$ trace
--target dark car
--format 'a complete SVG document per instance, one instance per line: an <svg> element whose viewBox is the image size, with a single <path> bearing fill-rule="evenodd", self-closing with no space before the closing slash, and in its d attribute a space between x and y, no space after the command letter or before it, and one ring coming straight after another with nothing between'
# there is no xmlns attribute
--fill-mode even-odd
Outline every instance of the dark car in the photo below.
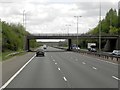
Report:
<svg viewBox="0 0 120 90"><path fill-rule="evenodd" d="M36 52L36 56L45 56L45 53L43 49L38 49Z"/></svg>
<svg viewBox="0 0 120 90"><path fill-rule="evenodd" d="M94 48L91 48L90 51L92 52L96 52L98 51Z"/></svg>

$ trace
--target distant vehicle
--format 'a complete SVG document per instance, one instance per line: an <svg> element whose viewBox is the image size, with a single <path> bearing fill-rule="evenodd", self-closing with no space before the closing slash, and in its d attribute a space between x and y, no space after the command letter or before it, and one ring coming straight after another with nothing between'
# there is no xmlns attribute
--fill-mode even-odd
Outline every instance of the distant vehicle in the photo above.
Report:
<svg viewBox="0 0 120 90"><path fill-rule="evenodd" d="M45 53L43 49L38 49L36 52L36 56L38 57L39 56L45 56Z"/></svg>
<svg viewBox="0 0 120 90"><path fill-rule="evenodd" d="M120 56L120 50L113 50L112 54L115 55Z"/></svg>
<svg viewBox="0 0 120 90"><path fill-rule="evenodd" d="M45 45L43 45L43 49L47 49L47 46Z"/></svg>
<svg viewBox="0 0 120 90"><path fill-rule="evenodd" d="M73 50L80 50L80 47L76 47L78 46L75 44L73 44L72 47Z"/></svg>
<svg viewBox="0 0 120 90"><path fill-rule="evenodd" d="M98 51L96 49L96 43L88 43L88 46L87 47L88 51L94 52Z"/></svg>
<svg viewBox="0 0 120 90"><path fill-rule="evenodd" d="M90 49L91 52L95 52L98 51L94 48L90 48Z"/></svg>
<svg viewBox="0 0 120 90"><path fill-rule="evenodd" d="M80 48L79 47L75 47L72 49L80 50Z"/></svg>
<svg viewBox="0 0 120 90"><path fill-rule="evenodd" d="M80 48L78 47L72 47L73 50L80 50Z"/></svg>

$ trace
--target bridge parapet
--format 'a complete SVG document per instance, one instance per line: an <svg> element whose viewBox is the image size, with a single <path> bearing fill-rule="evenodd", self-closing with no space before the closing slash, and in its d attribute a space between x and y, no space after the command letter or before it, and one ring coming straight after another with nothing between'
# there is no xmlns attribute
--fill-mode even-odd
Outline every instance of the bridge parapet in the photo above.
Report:
<svg viewBox="0 0 120 90"><path fill-rule="evenodd" d="M54 39L69 39L72 38L70 39L75 38L78 36L78 38L89 38L98 39L99 37L99 35L93 35L79 34L34 34L26 36L31 39L33 38L34 39L51 39L49 38ZM104 39L117 39L118 37L118 35L102 35L101 38Z"/></svg>

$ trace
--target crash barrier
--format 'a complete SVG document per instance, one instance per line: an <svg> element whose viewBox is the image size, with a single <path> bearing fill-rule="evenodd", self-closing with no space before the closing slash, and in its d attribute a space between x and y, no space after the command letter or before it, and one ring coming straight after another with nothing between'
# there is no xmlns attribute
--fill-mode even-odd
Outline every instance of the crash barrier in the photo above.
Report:
<svg viewBox="0 0 120 90"><path fill-rule="evenodd" d="M21 53L25 52L23 51L19 52L14 52L7 55L4 57L14 56L20 53Z"/></svg>
<svg viewBox="0 0 120 90"><path fill-rule="evenodd" d="M100 58L112 60L114 60L120 63L120 56L110 54L106 53L93 52L81 50L71 50L71 51L80 53L86 55L91 55L96 56ZM66 48L62 47L60 47L56 46L55 48L67 50Z"/></svg>
<svg viewBox="0 0 120 90"><path fill-rule="evenodd" d="M115 61L120 62L120 56L109 54L105 53L93 52L80 50L72 50L72 51L84 54L97 56L98 57L111 60L117 60Z"/></svg>

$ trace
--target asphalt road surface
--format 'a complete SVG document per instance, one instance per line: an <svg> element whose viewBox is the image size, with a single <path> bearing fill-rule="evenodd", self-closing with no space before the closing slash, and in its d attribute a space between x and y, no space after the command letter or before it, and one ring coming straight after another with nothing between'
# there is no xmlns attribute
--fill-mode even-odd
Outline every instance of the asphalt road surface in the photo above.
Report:
<svg viewBox="0 0 120 90"><path fill-rule="evenodd" d="M97 60L97 58L87 56L79 54L79 53L63 51L64 50L57 49L50 47L49 46L45 53L46 54L45 57L35 57L14 79L6 88L118 88L118 80L119 82L118 73L118 65L116 64L109 63L99 60Z"/></svg>

